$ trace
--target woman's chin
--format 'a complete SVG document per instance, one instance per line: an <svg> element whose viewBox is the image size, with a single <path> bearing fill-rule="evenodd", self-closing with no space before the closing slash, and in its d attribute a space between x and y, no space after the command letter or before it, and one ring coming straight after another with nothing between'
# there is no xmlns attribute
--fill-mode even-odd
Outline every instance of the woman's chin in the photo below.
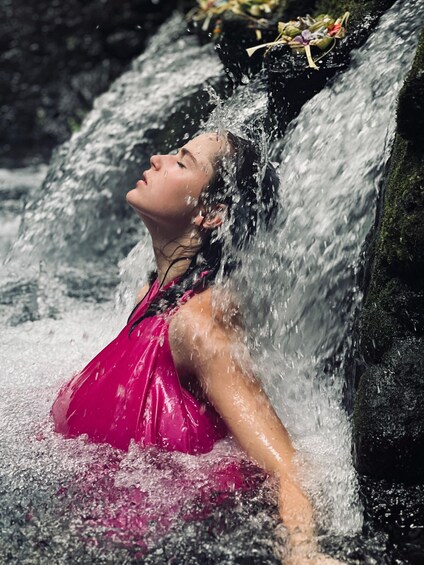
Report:
<svg viewBox="0 0 424 565"><path fill-rule="evenodd" d="M136 188L129 191L126 195L126 199L127 203L131 206L138 216L139 216L143 221L146 215L146 211L141 200L139 191Z"/></svg>
<svg viewBox="0 0 424 565"><path fill-rule="evenodd" d="M129 204L133 207L136 208L139 200L139 196L137 188L134 188L127 192L126 196L126 200L128 204Z"/></svg>

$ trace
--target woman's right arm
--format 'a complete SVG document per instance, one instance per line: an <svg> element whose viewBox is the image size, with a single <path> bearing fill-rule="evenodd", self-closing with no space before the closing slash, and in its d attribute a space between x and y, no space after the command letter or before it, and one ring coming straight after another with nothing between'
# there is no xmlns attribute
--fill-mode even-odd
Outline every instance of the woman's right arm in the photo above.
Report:
<svg viewBox="0 0 424 565"><path fill-rule="evenodd" d="M280 482L279 503L280 514L289 534L291 557L285 562L295 564L332 562L327 558L318 554L315 543L313 509L298 480L294 458L295 452L287 431L273 409L259 382L252 373L247 350L234 331L227 328L212 315L210 303L205 292L194 298L182 308L171 326L170 338L171 348L179 358L180 363L196 375L207 396L226 423L232 434L245 452L268 472L278 476Z"/></svg>

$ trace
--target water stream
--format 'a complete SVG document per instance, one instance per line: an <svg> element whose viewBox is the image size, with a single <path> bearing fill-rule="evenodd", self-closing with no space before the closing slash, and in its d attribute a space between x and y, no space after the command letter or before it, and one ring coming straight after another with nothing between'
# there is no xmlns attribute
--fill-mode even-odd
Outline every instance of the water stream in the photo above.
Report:
<svg viewBox="0 0 424 565"><path fill-rule="evenodd" d="M48 412L60 384L88 361L118 330L151 263L147 236L124 206L124 197L153 151L193 133L203 118L205 128L225 127L255 136L265 149L267 144L262 125L266 112L266 97L259 81L241 85L227 101L219 99L221 67L210 46L199 47L194 38L185 36L185 23L176 15L163 26L140 59L97 102L78 133L56 153L43 184L27 205L19 236L3 269L0 285L11 301L4 301L4 323L0 330L0 496L1 562L91 563L138 562L167 563L172 556L180 563L234 563L248 555L257 563L273 563L277 517L271 485L266 484L248 496L233 496L208 518L186 521L181 517L193 511L211 466L243 457L228 440L203 457L142 451L135 447L127 454L116 453L111 447L88 444L84 438L66 440L53 434ZM235 285L245 303L253 353L260 378L299 449L306 483L319 511L320 524L333 539L338 538L340 557L359 554L369 563L385 548L360 537L362 515L351 457L350 421L342 406L343 375L341 371L353 309L361 297L354 284L363 241L374 219L376 200L393 133L396 97L414 54L414 44L419 26L419 0L399 1L384 17L367 44L353 55L352 67L307 104L284 137L267 148L280 167L283 210L271 237L257 240ZM143 497L144 516L137 516L137 499ZM150 525L141 540L140 520ZM207 120L209 106L217 106Z"/></svg>

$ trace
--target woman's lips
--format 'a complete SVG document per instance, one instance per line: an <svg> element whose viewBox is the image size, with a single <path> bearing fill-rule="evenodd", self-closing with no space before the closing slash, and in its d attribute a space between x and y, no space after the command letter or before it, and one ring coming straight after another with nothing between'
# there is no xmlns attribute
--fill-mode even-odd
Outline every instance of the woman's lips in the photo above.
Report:
<svg viewBox="0 0 424 565"><path fill-rule="evenodd" d="M147 182L146 173L143 173L143 178L137 181L137 185L142 184L147 185Z"/></svg>
<svg viewBox="0 0 424 565"><path fill-rule="evenodd" d="M147 174L146 176L147 171L144 171L143 176L143 178L139 179L136 184L136 186L143 185L148 185L147 178Z"/></svg>

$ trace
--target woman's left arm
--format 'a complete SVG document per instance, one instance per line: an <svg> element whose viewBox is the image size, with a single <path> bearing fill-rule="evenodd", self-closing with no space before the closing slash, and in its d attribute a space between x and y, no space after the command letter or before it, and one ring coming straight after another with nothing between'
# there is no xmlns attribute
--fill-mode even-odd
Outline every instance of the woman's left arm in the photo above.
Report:
<svg viewBox="0 0 424 565"><path fill-rule="evenodd" d="M298 482L294 460L295 452L287 431L277 416L251 369L251 362L246 348L240 338L240 332L229 324L225 324L221 317L213 316L211 304L202 293L181 308L171 326L170 341L174 357L178 357L178 364L197 377L210 401L226 423L232 434L246 453L267 471L278 476L280 481L279 505L281 518L289 533L291 546L302 546L314 552L314 527L313 512L311 504Z"/></svg>

